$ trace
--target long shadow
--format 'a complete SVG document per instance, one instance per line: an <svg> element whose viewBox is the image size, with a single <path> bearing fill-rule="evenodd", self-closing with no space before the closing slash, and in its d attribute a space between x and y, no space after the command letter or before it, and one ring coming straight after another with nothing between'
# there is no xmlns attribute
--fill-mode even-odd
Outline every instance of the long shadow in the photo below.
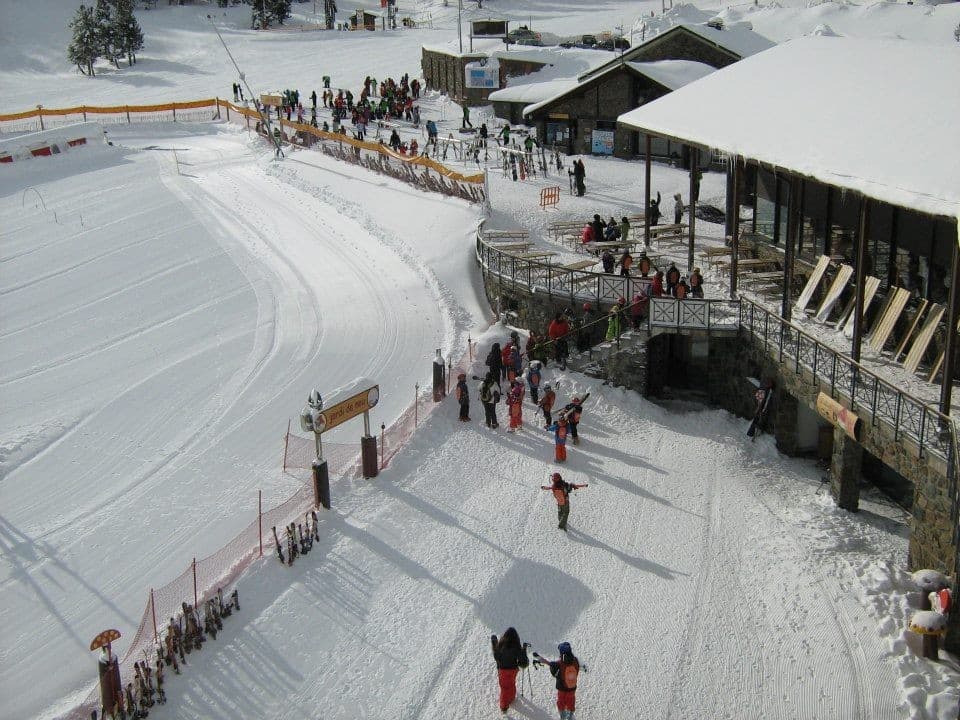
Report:
<svg viewBox="0 0 960 720"><path fill-rule="evenodd" d="M613 555L626 564L639 570L651 573L667 580L673 580L678 576L688 576L688 574L668 568L650 560L633 556L610 546L578 530L571 528L566 532L570 538L579 543L606 551Z"/></svg>

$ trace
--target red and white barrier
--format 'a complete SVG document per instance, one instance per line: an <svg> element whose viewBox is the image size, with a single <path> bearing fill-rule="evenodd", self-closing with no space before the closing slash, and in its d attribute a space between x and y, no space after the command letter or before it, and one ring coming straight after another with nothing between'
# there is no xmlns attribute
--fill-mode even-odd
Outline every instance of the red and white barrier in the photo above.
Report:
<svg viewBox="0 0 960 720"><path fill-rule="evenodd" d="M20 135L0 140L0 163L10 163L40 157L52 156L71 151L90 145L103 143L103 130L99 123L91 122L83 122L39 132Z"/></svg>

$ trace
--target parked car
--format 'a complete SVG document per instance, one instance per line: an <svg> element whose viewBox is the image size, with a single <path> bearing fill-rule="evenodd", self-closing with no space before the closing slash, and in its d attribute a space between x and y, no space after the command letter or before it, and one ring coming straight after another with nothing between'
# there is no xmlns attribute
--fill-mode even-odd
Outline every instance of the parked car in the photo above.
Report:
<svg viewBox="0 0 960 720"><path fill-rule="evenodd" d="M532 40L541 41L541 37L540 33L532 31L526 26L522 26L510 31L505 39L506 44L511 44L515 43L520 44L532 44L530 43L521 43L521 40Z"/></svg>
<svg viewBox="0 0 960 720"><path fill-rule="evenodd" d="M630 48L630 42L625 38L620 37L616 38L612 38L600 41L594 46L598 49L609 50L611 51L616 50L625 50Z"/></svg>

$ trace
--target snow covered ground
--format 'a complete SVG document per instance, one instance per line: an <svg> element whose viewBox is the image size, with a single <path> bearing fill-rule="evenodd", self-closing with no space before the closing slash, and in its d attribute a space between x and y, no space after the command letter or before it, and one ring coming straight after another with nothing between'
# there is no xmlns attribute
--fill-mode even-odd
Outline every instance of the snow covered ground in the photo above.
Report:
<svg viewBox="0 0 960 720"><path fill-rule="evenodd" d="M434 347L457 356L490 319L470 250L480 210L305 151L273 164L269 150L231 125L155 125L110 128L114 144L0 168L0 668L0 717L52 717L86 696L95 673L88 640L106 626L133 636L148 589L176 576L193 557L213 551L249 521L258 488L268 504L290 494L298 481L279 472L282 433L314 386L326 392L360 375L376 378L383 392L374 420L390 424L409 404L414 382L426 379ZM486 717L494 709L494 674L486 637L512 623L546 655L566 638L590 667L580 690L581 717L719 717L954 718L959 674L913 657L902 632L908 613L904 517L877 500L856 517L834 510L807 463L779 458L768 439L744 445L740 422L718 411L674 404L666 409L573 375L562 377L561 397L592 389L583 445L572 449L567 478L592 484L575 496L571 533L558 544L551 498L538 489L552 469L550 437L534 427L513 437L455 423L449 403L433 416L378 481L335 480L335 509L322 517L320 549L289 569L266 557L240 580L243 611L168 689L171 702L157 717L335 717ZM166 7L140 14L148 42L137 66L84 79L63 61L67 21L78 2L0 0L1 110L226 96L235 75L204 17L213 13L255 88L316 87L322 74L355 89L366 74L418 73L420 44L456 41L453 15L439 3L418 3L416 11L435 13L434 29L386 33L255 33L245 30L248 8ZM864 32L922 32L957 25L954 8L829 6L759 9L786 37L803 31L811 15L865 16L853 26ZM635 20L655 3L497 3L495 10L561 34ZM640 209L643 176L621 161L588 161L588 198L562 197L564 214L615 214ZM493 223L539 230L549 217L510 181L492 176ZM530 717L550 717L549 684L542 675L520 709ZM666 197L686 186L681 172L657 167L653 181ZM424 111L454 128L458 108L431 97ZM706 177L703 196L722 193L721 179ZM347 426L334 439L353 443L358 430ZM505 337L498 327L483 342Z"/></svg>

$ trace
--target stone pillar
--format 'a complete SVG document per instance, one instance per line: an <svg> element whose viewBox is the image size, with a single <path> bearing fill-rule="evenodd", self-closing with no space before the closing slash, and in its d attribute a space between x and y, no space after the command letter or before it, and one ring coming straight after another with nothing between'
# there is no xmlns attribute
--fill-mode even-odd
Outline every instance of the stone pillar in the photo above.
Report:
<svg viewBox="0 0 960 720"><path fill-rule="evenodd" d="M774 406L775 410L773 425L777 448L786 455L793 456L797 455L798 435L797 429L799 408L797 398L782 389L776 394Z"/></svg>
<svg viewBox="0 0 960 720"><path fill-rule="evenodd" d="M863 449L857 442L847 436L842 429L835 427L832 459L831 466L831 493L838 506L852 512L858 511L859 501L859 492L858 483L861 471Z"/></svg>

